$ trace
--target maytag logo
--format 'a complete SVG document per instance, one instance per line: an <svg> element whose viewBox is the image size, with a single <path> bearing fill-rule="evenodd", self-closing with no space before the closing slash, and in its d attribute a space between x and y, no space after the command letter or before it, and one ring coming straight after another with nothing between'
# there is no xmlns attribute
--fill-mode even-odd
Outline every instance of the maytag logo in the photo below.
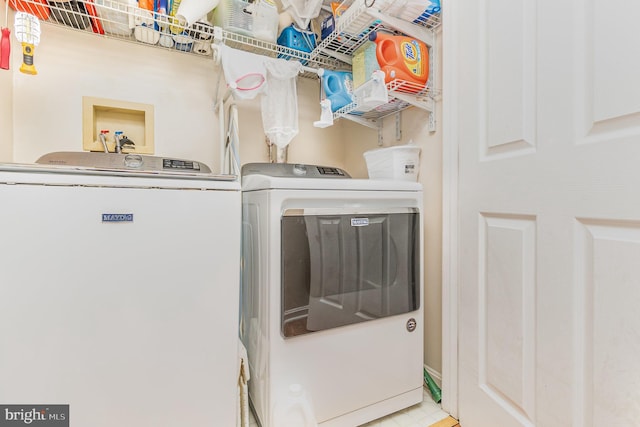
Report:
<svg viewBox="0 0 640 427"><path fill-rule="evenodd" d="M368 226L369 224L369 218L351 218L351 226L356 227L364 226Z"/></svg>
<svg viewBox="0 0 640 427"><path fill-rule="evenodd" d="M103 213L102 216L102 222L133 222L133 214L121 214Z"/></svg>
<svg viewBox="0 0 640 427"><path fill-rule="evenodd" d="M69 427L69 405L0 405L0 427L20 426L31 425L41 427Z"/></svg>

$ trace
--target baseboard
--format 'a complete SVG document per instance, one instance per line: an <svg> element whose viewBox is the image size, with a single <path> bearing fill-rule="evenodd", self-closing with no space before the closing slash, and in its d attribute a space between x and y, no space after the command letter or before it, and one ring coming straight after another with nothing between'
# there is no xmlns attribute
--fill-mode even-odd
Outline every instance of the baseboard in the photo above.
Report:
<svg viewBox="0 0 640 427"><path fill-rule="evenodd" d="M430 367L426 365L422 365L424 366L424 368L427 372L440 388L442 388L442 377L441 373Z"/></svg>

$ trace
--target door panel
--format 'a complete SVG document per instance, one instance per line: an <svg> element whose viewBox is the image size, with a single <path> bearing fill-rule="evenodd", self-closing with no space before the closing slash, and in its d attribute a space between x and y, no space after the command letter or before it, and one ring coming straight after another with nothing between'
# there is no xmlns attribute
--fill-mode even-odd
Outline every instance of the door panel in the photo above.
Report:
<svg viewBox="0 0 640 427"><path fill-rule="evenodd" d="M630 53L640 51L640 4L614 0L604 8L593 0L468 1L453 8L455 15L451 20L456 38L456 91L454 123L459 155L458 348L458 414L464 427L561 426L584 427L637 425L640 414L640 325L636 308L640 302L640 291L637 285L640 274L640 200L637 189L640 178L640 84L640 56Z"/></svg>
<svg viewBox="0 0 640 427"><path fill-rule="evenodd" d="M530 420L535 410L535 378L534 374L535 330L535 264L536 260L535 239L535 217L498 216L485 214L481 217L480 232L479 296L480 302L479 317L484 321L479 327L479 385L489 396L506 410Z"/></svg>
<svg viewBox="0 0 640 427"><path fill-rule="evenodd" d="M573 69L575 80L575 110L578 120L576 143L608 142L640 135L640 85L636 84L638 67L638 56L630 53L640 50L640 38L637 33L637 23L640 18L640 3L617 0L608 3L606 8L596 7L596 2L591 0L586 2L576 2L575 15L576 32L579 40L574 46L576 57Z"/></svg>
<svg viewBox="0 0 640 427"><path fill-rule="evenodd" d="M486 129L481 134L481 156L487 160L508 156L527 154L535 149L535 82L534 59L531 54L535 47L535 2L522 0L483 1L479 11L483 23L478 37L480 54L477 68L478 85L480 91L478 111ZM506 13L510 19L502 18Z"/></svg>
<svg viewBox="0 0 640 427"><path fill-rule="evenodd" d="M640 289L637 285L640 274L640 222L582 220L575 223L576 266L577 320L576 324L578 381L581 407L577 416L585 426L620 425L636 425L640 419L640 404L637 399L640 386L640 371L637 359L640 354L640 320L637 315L637 307L640 302ZM604 400L599 396L608 396Z"/></svg>

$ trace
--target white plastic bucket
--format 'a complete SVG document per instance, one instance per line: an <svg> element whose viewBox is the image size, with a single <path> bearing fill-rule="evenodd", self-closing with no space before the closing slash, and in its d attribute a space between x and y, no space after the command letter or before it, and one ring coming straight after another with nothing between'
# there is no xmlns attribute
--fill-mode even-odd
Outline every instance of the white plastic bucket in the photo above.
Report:
<svg viewBox="0 0 640 427"><path fill-rule="evenodd" d="M372 150L368 151L363 154L367 165L368 173L370 179L392 180L417 181L419 173L420 162L419 164L420 148L412 145L404 145L402 146L395 146Z"/></svg>

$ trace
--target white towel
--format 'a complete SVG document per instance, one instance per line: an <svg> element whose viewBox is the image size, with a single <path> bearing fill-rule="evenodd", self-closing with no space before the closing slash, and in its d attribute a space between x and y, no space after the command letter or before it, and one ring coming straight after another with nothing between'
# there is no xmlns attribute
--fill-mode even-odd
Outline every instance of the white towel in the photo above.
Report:
<svg viewBox="0 0 640 427"><path fill-rule="evenodd" d="M265 57L260 55L232 48L225 45L220 45L220 57L226 82L236 99L253 99L259 94L266 90L266 78Z"/></svg>

